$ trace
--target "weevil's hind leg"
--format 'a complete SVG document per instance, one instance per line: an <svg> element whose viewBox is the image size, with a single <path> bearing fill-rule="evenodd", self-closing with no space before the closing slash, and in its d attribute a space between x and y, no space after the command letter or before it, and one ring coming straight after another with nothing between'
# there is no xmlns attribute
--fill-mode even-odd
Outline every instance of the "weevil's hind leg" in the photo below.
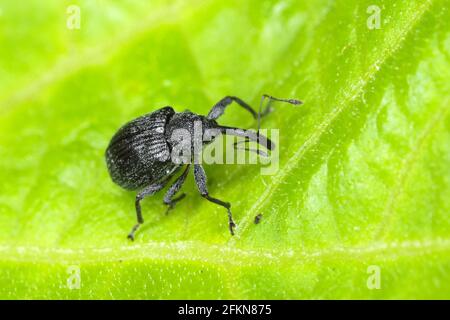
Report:
<svg viewBox="0 0 450 320"><path fill-rule="evenodd" d="M227 106L231 104L233 101L235 102L252 114L255 120L258 117L258 113L249 105L239 98L238 97L230 96L226 96L213 106L213 107L210 111L207 116L208 119L212 119L214 120L220 117L224 112Z"/></svg>
<svg viewBox="0 0 450 320"><path fill-rule="evenodd" d="M234 235L234 227L236 226L232 218L232 214L230 209L231 207L230 203L222 201L218 199L209 196L207 188L207 180L205 172L203 168L200 164L194 164L194 178L201 196L214 203L224 207L227 209L228 214L229 228L231 235Z"/></svg>
<svg viewBox="0 0 450 320"><path fill-rule="evenodd" d="M166 211L166 215L174 207L177 202L181 200L185 197L184 193L177 197L178 198L173 198L175 194L179 191L184 183L189 172L190 167L189 163L183 172L172 185L167 192L164 197L163 201L168 207Z"/></svg>
<svg viewBox="0 0 450 320"><path fill-rule="evenodd" d="M135 205L136 209L137 220L137 224L134 225L131 231L128 235L129 240L134 240L134 237L135 233L140 226L140 225L144 223L144 220L142 216L140 202L146 197L154 194L159 191L164 187L166 183L164 182L162 183L156 183L149 186L144 189L136 195Z"/></svg>

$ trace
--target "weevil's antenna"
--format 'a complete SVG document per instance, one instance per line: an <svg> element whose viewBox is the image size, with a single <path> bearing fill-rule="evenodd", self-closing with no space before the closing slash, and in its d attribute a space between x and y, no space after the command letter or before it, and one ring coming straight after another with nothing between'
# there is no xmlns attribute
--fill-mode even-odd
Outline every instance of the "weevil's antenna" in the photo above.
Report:
<svg viewBox="0 0 450 320"><path fill-rule="evenodd" d="M246 139L242 141L238 141L233 144L234 148L238 150L243 150L257 153L259 155L266 157L268 157L268 154L258 149L254 149L247 147L243 148L239 148L238 145L247 143L251 141L254 141L261 145L265 146L269 150L273 150L275 147L274 143L272 142L266 137L260 134L260 129L261 117L267 115L270 111L270 103L273 101L277 101L284 102L295 105L299 105L303 103L302 101L295 99L286 99L278 98L265 94L263 94L260 102L258 114L258 128L256 134L252 133L250 136L246 136L252 131L234 128L226 127L221 127L223 134L225 129L229 129L240 130L231 134L238 136L244 136ZM268 99L268 104L264 111L262 111L262 107L265 99Z"/></svg>
<svg viewBox="0 0 450 320"><path fill-rule="evenodd" d="M245 141L237 141L233 143L233 147L237 150L242 150L252 152L264 157L268 157L268 154L265 152L258 149L248 148L250 147L241 148L237 146L240 144L250 142L250 140L248 139L243 140ZM273 149L273 142L271 146Z"/></svg>
<svg viewBox="0 0 450 320"><path fill-rule="evenodd" d="M251 130L244 129L232 127L222 126L218 126L222 134L230 135L240 137L244 137L246 140L235 142L235 146L241 143L245 143L251 141L256 142L269 150L273 150L275 146L273 142L269 139L263 135L258 132Z"/></svg>
<svg viewBox="0 0 450 320"><path fill-rule="evenodd" d="M273 101L277 101L284 102L295 105L299 105L303 103L302 101L295 99L286 99L278 98L265 94L263 94L261 98L258 115L258 127L257 131L259 134L261 120L261 116L264 116L270 112L270 103ZM263 113L262 111L262 106L266 97L268 100L267 106L264 111Z"/></svg>

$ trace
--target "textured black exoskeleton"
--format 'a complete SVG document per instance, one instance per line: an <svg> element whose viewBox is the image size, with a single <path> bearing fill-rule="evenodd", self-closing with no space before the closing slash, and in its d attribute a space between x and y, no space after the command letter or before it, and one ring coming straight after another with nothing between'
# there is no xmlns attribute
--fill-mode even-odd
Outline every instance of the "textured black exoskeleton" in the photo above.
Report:
<svg viewBox="0 0 450 320"><path fill-rule="evenodd" d="M184 198L185 193L173 198L182 186L192 164L194 168L194 178L201 196L210 201L226 208L228 212L229 230L233 236L235 224L233 221L229 203L210 196L207 189L205 172L202 166L194 161L194 151L190 163L174 163L170 153L179 141L173 138L174 131L178 129L188 129L193 145L197 143L204 145L213 141L215 136L204 142L201 136L199 142L194 133L194 124L200 122L202 126L203 133L208 129L215 129L221 134L230 134L246 138L244 142L255 141L271 150L275 147L271 141L259 133L260 117L269 112L269 104L264 112L261 111L264 99L287 102L293 104L300 104L300 101L292 99L279 99L263 94L259 111L257 114L247 103L236 97L227 96L214 105L207 116L198 115L188 111L177 113L169 106L140 117L124 125L113 137L106 151L106 163L112 180L121 187L128 190L139 190L135 202L137 218L137 223L132 229L128 236L132 240L137 229L144 222L141 212L140 200L163 189L175 174L185 167L181 174L170 187L164 197L164 202L168 207L167 211L173 208L177 202ZM251 113L253 117L258 119L258 132L249 130L222 126L215 121L223 114L226 107L234 101ZM251 151L256 150L244 149Z"/></svg>

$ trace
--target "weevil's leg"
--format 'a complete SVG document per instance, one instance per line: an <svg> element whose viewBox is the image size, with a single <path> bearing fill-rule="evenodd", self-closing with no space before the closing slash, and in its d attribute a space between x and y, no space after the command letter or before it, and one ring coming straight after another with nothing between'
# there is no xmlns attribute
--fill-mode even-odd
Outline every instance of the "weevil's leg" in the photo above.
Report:
<svg viewBox="0 0 450 320"><path fill-rule="evenodd" d="M190 164L188 164L183 172L172 185L167 192L164 197L163 203L164 202L168 207L166 213L167 214L173 208L176 203L185 197L184 193L177 197L178 198L173 198L173 197L180 189L184 183L187 176L189 172L190 166Z"/></svg>
<svg viewBox="0 0 450 320"><path fill-rule="evenodd" d="M249 105L239 98L238 97L230 96L226 96L213 106L213 107L210 111L207 116L208 119L214 119L214 120L220 117L224 112L226 107L232 103L234 101L245 109L252 114L255 120L258 116L257 112Z"/></svg>
<svg viewBox="0 0 450 320"><path fill-rule="evenodd" d="M144 220L142 216L140 202L146 197L152 195L161 190L165 186L166 182L160 182L151 185L147 187L137 194L135 202L136 211L137 219L137 224L134 225L131 231L128 235L128 239L134 240L134 235L137 230L140 226L140 225L144 223Z"/></svg>
<svg viewBox="0 0 450 320"><path fill-rule="evenodd" d="M234 230L232 229L236 226L232 218L232 214L230 208L231 207L230 203L222 201L213 197L209 196L207 188L207 180L205 172L203 168L200 164L194 164L194 175L197 186L201 196L214 203L224 207L227 209L228 215L229 224L229 228L231 235L234 235Z"/></svg>

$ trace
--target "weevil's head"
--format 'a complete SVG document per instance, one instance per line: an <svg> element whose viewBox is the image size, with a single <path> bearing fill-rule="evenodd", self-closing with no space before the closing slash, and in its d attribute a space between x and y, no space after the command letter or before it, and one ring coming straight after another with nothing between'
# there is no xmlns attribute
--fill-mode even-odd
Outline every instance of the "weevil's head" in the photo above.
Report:
<svg viewBox="0 0 450 320"><path fill-rule="evenodd" d="M215 120L209 119L207 117L193 113L189 111L184 111L176 114L171 118L166 128L166 137L168 142L175 143L180 139L178 137L182 136L187 140L188 135L190 142L195 143L202 142L207 143L211 142L216 136L220 135L220 127Z"/></svg>
<svg viewBox="0 0 450 320"><path fill-rule="evenodd" d="M187 163L202 152L202 147L212 142L218 137L222 135L236 136L241 137L248 141L256 142L268 150L273 150L274 144L266 137L257 132L250 130L232 127L221 126L214 120L201 115L195 114L189 111L185 111L174 115L167 124L165 132L166 138L171 150L172 157L172 161ZM174 155L179 158L184 158L181 160L173 160Z"/></svg>

